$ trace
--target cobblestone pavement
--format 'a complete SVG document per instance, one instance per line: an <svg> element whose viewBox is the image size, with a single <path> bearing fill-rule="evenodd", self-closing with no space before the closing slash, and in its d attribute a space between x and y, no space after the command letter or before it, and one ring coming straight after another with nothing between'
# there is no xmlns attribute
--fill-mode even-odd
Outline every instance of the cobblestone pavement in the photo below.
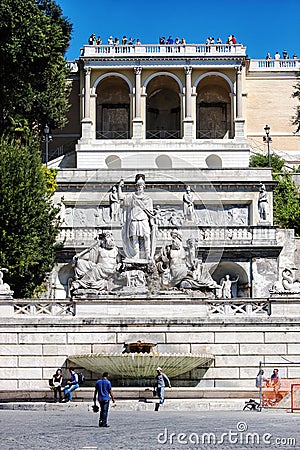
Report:
<svg viewBox="0 0 300 450"><path fill-rule="evenodd" d="M241 411L169 411L164 407L157 412L153 411L121 411L116 408L111 410L109 415L110 423L110 428L98 428L98 415L86 410L66 409L30 411L18 410L0 410L0 421L1 433L0 450L40 450L44 449L59 450L69 449L76 450L178 450L194 449L217 450L279 449L284 450L300 449L300 436L299 417L297 413L292 414L284 411L265 411L261 412Z"/></svg>

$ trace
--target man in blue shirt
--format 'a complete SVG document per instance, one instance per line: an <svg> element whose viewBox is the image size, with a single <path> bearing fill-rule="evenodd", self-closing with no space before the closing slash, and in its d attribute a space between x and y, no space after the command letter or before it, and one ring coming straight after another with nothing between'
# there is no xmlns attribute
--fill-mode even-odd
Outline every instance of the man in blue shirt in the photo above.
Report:
<svg viewBox="0 0 300 450"><path fill-rule="evenodd" d="M100 406L100 410L99 427L110 427L107 423L108 413L110 398L115 403L114 395L113 395L111 383L108 379L109 375L108 372L104 372L101 379L96 382L93 400L95 406L96 404L97 393L98 395L98 399Z"/></svg>
<svg viewBox="0 0 300 450"><path fill-rule="evenodd" d="M161 406L164 402L164 394L165 386L168 385L170 389L171 388L171 384L169 379L167 375L166 374L162 372L162 368L158 366L157 371L156 380L157 394L159 398L159 403Z"/></svg>
<svg viewBox="0 0 300 450"><path fill-rule="evenodd" d="M64 388L64 399L61 401L65 402L72 401L72 391L73 391L78 388L79 388L78 375L74 370L73 368L70 368L69 371L72 379L68 380L67 384Z"/></svg>

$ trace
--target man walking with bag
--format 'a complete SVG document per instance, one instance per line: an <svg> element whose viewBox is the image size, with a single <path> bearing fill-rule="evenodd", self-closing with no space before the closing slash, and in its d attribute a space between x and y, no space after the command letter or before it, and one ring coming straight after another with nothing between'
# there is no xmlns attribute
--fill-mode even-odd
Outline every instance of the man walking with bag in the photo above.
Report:
<svg viewBox="0 0 300 450"><path fill-rule="evenodd" d="M93 400L95 406L96 404L97 395L98 395L98 399L100 406L100 410L99 427L110 427L107 423L108 414L110 398L114 404L115 402L114 395L113 395L111 383L108 379L109 375L108 372L104 372L101 379L96 382Z"/></svg>

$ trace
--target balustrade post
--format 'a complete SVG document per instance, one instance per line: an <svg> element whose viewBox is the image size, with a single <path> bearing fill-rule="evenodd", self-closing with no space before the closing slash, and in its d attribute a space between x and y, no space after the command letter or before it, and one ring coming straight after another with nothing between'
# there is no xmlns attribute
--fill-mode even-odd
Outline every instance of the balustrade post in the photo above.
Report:
<svg viewBox="0 0 300 450"><path fill-rule="evenodd" d="M143 121L141 115L141 79L142 67L138 66L134 67L135 77L135 106L133 122L133 138L140 139L143 137L142 126L143 128Z"/></svg>

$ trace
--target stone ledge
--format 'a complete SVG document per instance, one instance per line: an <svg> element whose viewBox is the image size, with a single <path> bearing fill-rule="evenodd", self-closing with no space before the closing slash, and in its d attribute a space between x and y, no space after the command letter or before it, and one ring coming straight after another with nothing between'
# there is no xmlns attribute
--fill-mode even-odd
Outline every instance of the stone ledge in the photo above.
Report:
<svg viewBox="0 0 300 450"><path fill-rule="evenodd" d="M174 388L170 389L166 389L165 394L166 399L196 400L213 399L244 399L255 398L259 395L257 389L249 389L215 388ZM51 402L53 399L53 392L49 389L38 389L36 390L0 390L0 398L2 403L19 402ZM149 400L155 401L151 388L127 388L117 387L112 389L117 400L136 400L140 401ZM73 392L74 403L76 403L92 401L94 391L94 387L83 387Z"/></svg>

